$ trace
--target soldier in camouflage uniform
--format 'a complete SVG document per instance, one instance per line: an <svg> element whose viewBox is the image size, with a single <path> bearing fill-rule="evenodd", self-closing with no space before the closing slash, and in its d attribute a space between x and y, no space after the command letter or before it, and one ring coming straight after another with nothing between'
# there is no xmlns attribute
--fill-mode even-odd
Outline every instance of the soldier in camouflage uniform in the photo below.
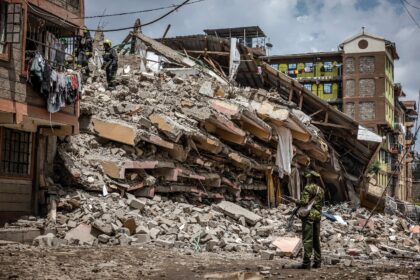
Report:
<svg viewBox="0 0 420 280"><path fill-rule="evenodd" d="M315 197L315 200L311 209L307 217L302 220L303 245L304 251L303 262L301 268L306 269L310 268L312 252L314 250L314 261L313 268L321 268L321 255L320 232L320 224L322 207L324 202L324 191L318 183L320 176L317 172L311 171L305 176L309 179L303 191L301 199L299 204L303 206L308 205L311 200Z"/></svg>

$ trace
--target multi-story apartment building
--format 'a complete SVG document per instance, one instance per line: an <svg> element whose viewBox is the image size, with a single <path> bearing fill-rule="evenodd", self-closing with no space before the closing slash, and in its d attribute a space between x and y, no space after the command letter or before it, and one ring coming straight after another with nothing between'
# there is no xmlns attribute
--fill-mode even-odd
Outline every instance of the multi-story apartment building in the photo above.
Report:
<svg viewBox="0 0 420 280"><path fill-rule="evenodd" d="M383 145L378 155L378 160L380 169L377 177L376 184L382 189L391 183L392 165L390 153L390 144L393 137L392 131L394 127L394 60L399 59L396 49L395 44L375 35L363 32L344 41L340 46L343 52L343 111L350 116L383 137L384 141Z"/></svg>
<svg viewBox="0 0 420 280"><path fill-rule="evenodd" d="M271 56L267 59L274 68L294 78L304 85L304 87L312 92L319 97L325 100L338 109L341 110L342 98L342 51L337 51L335 52L324 52L299 54L281 55L275 55Z"/></svg>
<svg viewBox="0 0 420 280"><path fill-rule="evenodd" d="M57 136L64 136L77 133L79 129L78 120L79 112L78 89L73 88L65 92L74 94L65 103L61 102L59 108L55 107L57 99L50 87L50 82L56 77L70 78L64 62L70 60L75 40L83 26L84 0L0 0L0 222L25 214L37 214L40 204L44 203L47 181L53 172L52 168ZM74 81L76 74L71 74Z"/></svg>
<svg viewBox="0 0 420 280"><path fill-rule="evenodd" d="M315 94L340 110L344 112L360 123L383 137L384 141L382 147L378 152L377 159L374 163L380 169L371 183L376 185L377 195L390 183L388 189L393 189L392 193L403 199L409 199L409 188L407 184L411 178L410 174L411 170L404 162L400 168L404 169L403 175L397 178L392 178L393 171L396 167L395 156L402 156L407 143L405 139L410 132L407 126L406 122L396 121L396 114L405 120L407 115L407 111L404 102L400 102L398 98L403 96L394 94L394 61L399 59L395 44L381 37L363 31L341 43L337 51L283 55L275 55L264 57L267 62L277 69L296 79ZM408 130L407 134L400 134L394 132L401 130Z"/></svg>
<svg viewBox="0 0 420 280"><path fill-rule="evenodd" d="M403 159L403 165L407 168L405 173L406 177L406 188L402 195L402 199L411 201L415 199L414 187L413 182L413 172L414 150L416 138L414 128L414 124L416 120L418 115L416 103L414 100L405 100L400 102L403 106L405 110L405 122L404 122L406 130L404 146L406 155Z"/></svg>

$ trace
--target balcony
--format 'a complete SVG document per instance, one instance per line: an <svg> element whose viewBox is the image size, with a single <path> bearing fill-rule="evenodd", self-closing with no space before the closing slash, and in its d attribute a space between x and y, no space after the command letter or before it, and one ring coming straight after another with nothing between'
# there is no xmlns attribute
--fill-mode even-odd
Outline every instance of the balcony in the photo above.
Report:
<svg viewBox="0 0 420 280"><path fill-rule="evenodd" d="M394 122L393 131L393 132L399 134L397 133L401 133L405 134L406 130L404 126L401 122Z"/></svg>

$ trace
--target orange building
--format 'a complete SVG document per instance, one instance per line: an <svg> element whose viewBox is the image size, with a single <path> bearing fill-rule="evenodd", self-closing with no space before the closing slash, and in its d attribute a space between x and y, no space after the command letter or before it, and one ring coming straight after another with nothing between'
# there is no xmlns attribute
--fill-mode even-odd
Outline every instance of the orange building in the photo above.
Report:
<svg viewBox="0 0 420 280"><path fill-rule="evenodd" d="M44 88L48 80L58 76L68 78L69 73L66 69L71 60L76 40L84 23L84 0L0 0L0 222L25 214L38 214L40 205L45 203L45 179L52 174L52 164L54 159L57 136L64 136L78 133L79 127L78 123L79 109L78 92L81 87L80 79L76 84L77 71L72 73L73 81L78 88L72 92L74 96L53 110L48 106L54 103L52 95L45 95L51 88ZM40 65L42 60L43 72L39 69L39 84L30 83L32 73L35 73L34 62L38 56ZM45 73L47 68L51 73Z"/></svg>

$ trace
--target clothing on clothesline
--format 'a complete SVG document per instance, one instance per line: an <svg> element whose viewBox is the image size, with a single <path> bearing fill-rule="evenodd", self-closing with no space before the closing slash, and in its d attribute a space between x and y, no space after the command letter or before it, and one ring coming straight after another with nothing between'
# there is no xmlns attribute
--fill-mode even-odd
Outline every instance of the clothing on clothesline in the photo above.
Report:
<svg viewBox="0 0 420 280"><path fill-rule="evenodd" d="M36 54L34 58L30 61L28 69L28 83L32 84L35 88L47 102L47 108L48 112L53 113L58 112L63 107L73 104L78 99L81 92L81 88L82 86L80 74L79 72L64 73L59 72L52 68L51 64L46 62L40 54Z"/></svg>

